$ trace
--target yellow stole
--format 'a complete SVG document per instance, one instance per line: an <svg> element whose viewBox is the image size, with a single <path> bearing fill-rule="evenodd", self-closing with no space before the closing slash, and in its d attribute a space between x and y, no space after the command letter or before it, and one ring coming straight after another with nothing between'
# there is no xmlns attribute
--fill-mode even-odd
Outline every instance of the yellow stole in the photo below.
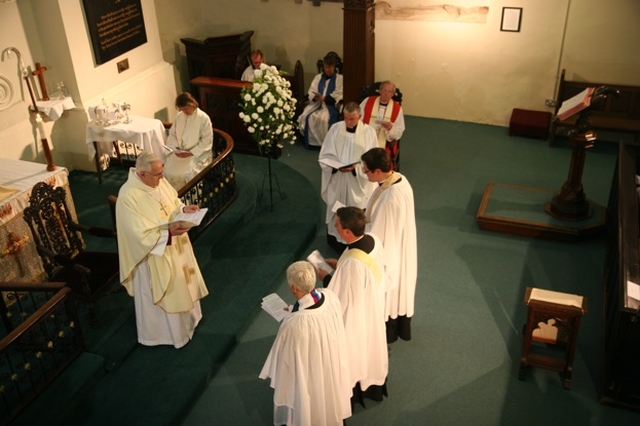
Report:
<svg viewBox="0 0 640 426"><path fill-rule="evenodd" d="M358 260L364 263L373 273L377 283L379 284L381 280L381 274L382 272L375 261L371 256L360 249L355 248L349 249L344 251L338 261L339 265L344 259L351 258Z"/></svg>

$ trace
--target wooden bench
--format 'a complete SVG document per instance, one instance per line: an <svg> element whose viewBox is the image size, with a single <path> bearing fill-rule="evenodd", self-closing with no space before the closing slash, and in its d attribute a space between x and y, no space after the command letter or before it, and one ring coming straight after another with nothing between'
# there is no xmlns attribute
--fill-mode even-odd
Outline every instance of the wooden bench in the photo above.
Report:
<svg viewBox="0 0 640 426"><path fill-rule="evenodd" d="M575 81L565 80L565 70L562 70L556 103L554 117L564 101L576 95L589 87L609 86L619 90L620 96L608 96L600 105L595 107L590 118L591 126L595 131L596 129L633 133L636 143L640 138L640 87L582 81ZM553 147L555 136L559 131L566 132L574 127L578 117L577 114L565 120L551 120L549 145Z"/></svg>

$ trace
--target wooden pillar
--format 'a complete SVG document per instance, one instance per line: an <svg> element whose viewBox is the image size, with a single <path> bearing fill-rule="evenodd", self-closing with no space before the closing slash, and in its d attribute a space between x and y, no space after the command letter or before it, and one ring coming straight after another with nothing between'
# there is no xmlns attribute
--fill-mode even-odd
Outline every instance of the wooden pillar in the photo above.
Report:
<svg viewBox="0 0 640 426"><path fill-rule="evenodd" d="M375 9L373 0L344 0L343 45L344 80L344 102L359 101L361 88L374 82L375 66Z"/></svg>

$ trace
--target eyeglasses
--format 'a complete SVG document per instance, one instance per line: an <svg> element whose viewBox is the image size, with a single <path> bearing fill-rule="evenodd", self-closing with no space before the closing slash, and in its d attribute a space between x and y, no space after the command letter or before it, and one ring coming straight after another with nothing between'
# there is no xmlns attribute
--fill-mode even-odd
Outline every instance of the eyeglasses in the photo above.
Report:
<svg viewBox="0 0 640 426"><path fill-rule="evenodd" d="M367 168L363 166L363 172L366 174L368 174L372 172L373 171L368 170Z"/></svg>
<svg viewBox="0 0 640 426"><path fill-rule="evenodd" d="M162 177L164 172L162 171L158 173L145 172L144 171L145 175L150 175L156 178Z"/></svg>

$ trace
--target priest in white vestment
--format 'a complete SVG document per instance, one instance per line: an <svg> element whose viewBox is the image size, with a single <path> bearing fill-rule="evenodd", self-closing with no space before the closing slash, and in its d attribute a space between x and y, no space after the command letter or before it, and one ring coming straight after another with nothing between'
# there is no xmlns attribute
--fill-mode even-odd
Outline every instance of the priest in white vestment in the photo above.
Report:
<svg viewBox="0 0 640 426"><path fill-rule="evenodd" d="M250 60L251 64L244 70L241 76L241 80L244 81L252 82L257 75L261 75L261 73L256 73L256 71L262 71L269 67L264 61L264 56L261 50L257 49L252 51L250 55Z"/></svg>
<svg viewBox="0 0 640 426"><path fill-rule="evenodd" d="M388 371L388 353L385 328L384 305L388 280L386 276L384 262L384 250L380 239L372 234L365 234L366 218L364 210L356 207L344 207L337 210L335 227L347 243L347 247L338 260L330 258L325 260L335 271L332 275L322 269L316 270L324 285L334 292L340 299L348 349L354 400L364 405L363 397L380 401L387 395L386 382Z"/></svg>
<svg viewBox="0 0 640 426"><path fill-rule="evenodd" d="M323 58L323 72L315 76L308 90L308 98L310 103L306 106L298 119L298 123L302 133L305 146L321 146L331 126L338 122L339 117L338 104L343 98L343 76L337 73L336 67L337 63L337 56L331 52Z"/></svg>
<svg viewBox="0 0 640 426"><path fill-rule="evenodd" d="M351 383L344 327L342 320L340 302L334 293L329 290L314 289L316 281L316 273L314 268L308 261L297 261L287 268L287 279L290 291L298 301L289 308L291 312L283 319L271 349L259 377L263 379L271 378L270 384L274 391L274 425L303 426L343 426L343 420L351 416Z"/></svg>
<svg viewBox="0 0 640 426"><path fill-rule="evenodd" d="M377 186L370 182L363 170L360 159L362 154L377 146L377 141L374 129L360 121L360 106L353 101L344 106L344 120L333 125L330 130L320 151L318 160L321 168L321 197L326 204L325 222L327 226L327 235L328 243L339 253L343 252L345 242L334 227L335 219L334 207L338 201L343 206L365 207L371 194Z"/></svg>
<svg viewBox="0 0 640 426"><path fill-rule="evenodd" d="M363 166L367 169L367 175L371 181L377 183L378 187L372 195L366 208L368 220L367 230L380 238L384 247L387 272L391 288L387 293L385 303L385 315L387 323L387 343L394 342L399 337L404 340L411 340L410 320L414 313L414 304L417 276L417 240L414 201L412 188L407 178L392 169L390 156L384 148L375 148L362 155Z"/></svg>
<svg viewBox="0 0 640 426"><path fill-rule="evenodd" d="M186 228L167 224L181 212L197 212L198 206L186 206L180 201L174 188L163 179L163 164L154 153L144 151L138 157L135 168L130 169L128 179L119 191L116 207L116 218L120 267L120 282L134 299L138 341L145 346L173 345L176 349L186 345L192 337L195 329L202 317L200 301L208 292L193 252Z"/></svg>
<svg viewBox="0 0 640 426"><path fill-rule="evenodd" d="M165 177L174 188L178 191L190 180L212 162L213 138L213 130L211 121L209 116L199 108L198 103L190 93L182 92L176 99L175 106L179 111L170 129L166 144L171 151L167 153L164 172Z"/></svg>

